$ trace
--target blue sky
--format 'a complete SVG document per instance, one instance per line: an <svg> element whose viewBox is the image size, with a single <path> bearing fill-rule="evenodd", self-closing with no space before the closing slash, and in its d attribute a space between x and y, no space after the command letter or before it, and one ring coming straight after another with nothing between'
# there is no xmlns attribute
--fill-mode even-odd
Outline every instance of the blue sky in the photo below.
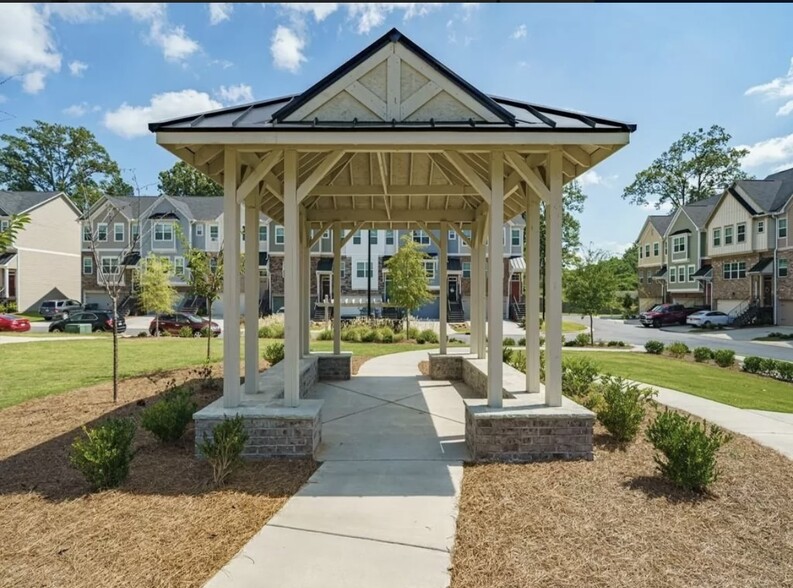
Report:
<svg viewBox="0 0 793 588"><path fill-rule="evenodd" d="M0 90L0 132L6 133L35 119L89 127L119 163L128 181L134 176L143 193L155 193L157 173L173 164L174 158L157 146L145 123L222 106L302 91L394 26L477 87L486 92L638 123L630 145L582 178L589 198L582 219L582 241L615 251L634 240L649 210L624 203L619 195L633 177L684 132L720 123L733 135L733 143L750 147L745 169L759 177L793 163L793 39L790 35L793 5L641 5L381 4L128 4L0 5L0 79L14 75Z"/></svg>

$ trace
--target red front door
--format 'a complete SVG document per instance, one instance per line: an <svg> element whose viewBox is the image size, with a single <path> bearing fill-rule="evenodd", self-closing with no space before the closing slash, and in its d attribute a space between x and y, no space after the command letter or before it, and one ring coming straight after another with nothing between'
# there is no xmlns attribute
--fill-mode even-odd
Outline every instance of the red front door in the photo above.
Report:
<svg viewBox="0 0 793 588"><path fill-rule="evenodd" d="M513 277L510 283L510 294L511 300L518 301L522 301L522 290L520 281L519 276L513 276Z"/></svg>

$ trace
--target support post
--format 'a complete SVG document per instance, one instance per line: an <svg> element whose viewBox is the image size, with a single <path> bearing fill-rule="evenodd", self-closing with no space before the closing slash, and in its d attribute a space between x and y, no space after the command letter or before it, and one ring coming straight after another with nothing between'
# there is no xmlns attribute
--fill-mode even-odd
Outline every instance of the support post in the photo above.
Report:
<svg viewBox="0 0 793 588"><path fill-rule="evenodd" d="M301 355L308 356L310 352L310 323L312 318L311 293L310 283L311 271L309 237L310 237L307 224L303 221L303 233L304 239L301 249L301 295L303 315L301 325Z"/></svg>
<svg viewBox="0 0 793 588"><path fill-rule="evenodd" d="M249 196L245 206L245 258L244 279L245 301L245 390L246 394L254 394L258 392L259 361L258 314L259 282L258 264L259 248L258 230L259 220L258 195L254 193Z"/></svg>
<svg viewBox="0 0 793 588"><path fill-rule="evenodd" d="M440 353L444 355L447 351L447 317L448 295L448 264L447 260L448 240L448 225L445 221L440 223L440 252L439 250L440 277Z"/></svg>
<svg viewBox="0 0 793 588"><path fill-rule="evenodd" d="M300 254L299 247L300 237L299 214L297 198L297 153L293 150L287 150L284 155L284 276L285 342L284 375L284 404L291 407L299 406L300 391L299 368L301 352L300 343Z"/></svg>
<svg viewBox="0 0 793 588"><path fill-rule="evenodd" d="M549 153L548 174L550 198L545 204L546 218L546 251L545 274L546 283L545 292L546 325L545 332L546 365L545 400L548 406L556 407L562 405L562 228L563 207L562 198L562 153L560 149Z"/></svg>
<svg viewBox="0 0 793 588"><path fill-rule="evenodd" d="M341 223L336 222L333 228L333 334L333 352L337 355L341 353L341 269L342 260L341 256L342 242L343 237L341 227Z"/></svg>
<svg viewBox="0 0 793 588"><path fill-rule="evenodd" d="M490 175L491 191L491 199L489 217L489 257L488 280L489 284L488 315L488 406L496 408L503 406L503 276L504 270L503 263L503 201L504 175L503 152L493 151L491 155Z"/></svg>
<svg viewBox="0 0 793 588"><path fill-rule="evenodd" d="M481 238L477 250L478 283L480 299L479 313L477 319L478 322L477 327L479 333L477 341L477 358L482 359L486 358L487 335L487 306L488 294L487 289L486 250L485 231L488 229L486 223L482 223L480 229Z"/></svg>
<svg viewBox="0 0 793 588"><path fill-rule="evenodd" d="M475 354L478 349L478 339L479 335L478 328L478 318L479 306L481 302L481 297L479 293L478 280L479 275L477 265L477 251L478 243L476 229L473 229L470 247L469 303L470 317L470 334L469 341L470 353Z"/></svg>
<svg viewBox="0 0 793 588"><path fill-rule="evenodd" d="M525 252L526 265L524 277L525 297L526 381L526 392L540 393L540 311L539 304L540 292L539 273L540 259L540 220L539 197L527 188L526 195L526 229Z"/></svg>
<svg viewBox="0 0 793 588"><path fill-rule="evenodd" d="M226 146L224 153L224 217L223 221L224 243L224 262L223 267L224 287L222 296L224 312L225 331L223 341L224 359L223 408L234 408L239 406L241 397L240 376L240 331L239 327L240 307L239 269L240 253L240 207L236 199L238 176L238 155L235 148Z"/></svg>

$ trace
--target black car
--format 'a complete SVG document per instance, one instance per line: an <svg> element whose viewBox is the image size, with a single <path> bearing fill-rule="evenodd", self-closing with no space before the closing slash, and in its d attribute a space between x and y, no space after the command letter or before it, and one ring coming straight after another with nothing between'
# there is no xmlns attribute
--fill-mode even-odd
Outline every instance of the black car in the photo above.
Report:
<svg viewBox="0 0 793 588"><path fill-rule="evenodd" d="M67 325L74 324L90 324L92 332L102 331L113 332L113 324L112 313L107 311L92 311L90 312L74 312L68 318L59 320L53 321L49 328L49 332L64 332ZM124 318L119 316L117 322L117 332L122 333L126 331L126 324Z"/></svg>

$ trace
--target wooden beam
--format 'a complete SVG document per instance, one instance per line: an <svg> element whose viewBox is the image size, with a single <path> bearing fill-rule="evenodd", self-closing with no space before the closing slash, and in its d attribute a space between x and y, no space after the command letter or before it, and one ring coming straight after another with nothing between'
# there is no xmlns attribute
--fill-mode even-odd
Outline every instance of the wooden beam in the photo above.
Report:
<svg viewBox="0 0 793 588"><path fill-rule="evenodd" d="M564 147L564 155L578 165L583 166L587 168L591 166L591 156L579 146L575 145L569 145Z"/></svg>
<svg viewBox="0 0 793 588"><path fill-rule="evenodd" d="M302 201L319 183L323 178L336 164L344 155L344 151L333 151L325 157L325 159L319 164L299 187L297 193L298 203Z"/></svg>
<svg viewBox="0 0 793 588"><path fill-rule="evenodd" d="M390 219L385 210L358 209L311 209L307 211L307 220L312 221L335 221L339 222L350 221L379 222L387 222L392 220L396 222L416 222L416 211L392 210ZM475 217L475 211L468 209L457 209L455 210L437 210L421 211L421 217L423 222L472 222Z"/></svg>
<svg viewBox="0 0 793 588"><path fill-rule="evenodd" d="M470 248L472 248L472 238L467 237L464 233L462 229L456 225L451 225L453 229L460 239L464 241L466 245Z"/></svg>
<svg viewBox="0 0 793 588"><path fill-rule="evenodd" d="M378 166L384 193L383 195L384 204L387 214L390 219L390 204L388 188L388 179L385 167L384 155L379 152L376 155L378 162Z"/></svg>
<svg viewBox="0 0 793 588"><path fill-rule="evenodd" d="M420 220L416 220L416 224L423 230L439 249L441 248L441 241L432 233L424 222Z"/></svg>
<svg viewBox="0 0 793 588"><path fill-rule="evenodd" d="M283 201L283 184L271 171L263 179L263 183L268 190L280 200Z"/></svg>
<svg viewBox="0 0 793 588"><path fill-rule="evenodd" d="M341 243L341 247L347 244L352 237L365 225L365 221L360 221L355 224L353 229L346 235L342 239Z"/></svg>
<svg viewBox="0 0 793 588"><path fill-rule="evenodd" d="M240 185L236 192L236 199L238 203L242 203L253 190L282 158L282 150L274 150L267 154L258 164L251 173Z"/></svg>
<svg viewBox="0 0 793 588"><path fill-rule="evenodd" d="M196 151L194 158L194 164L196 167L205 165L206 164L215 157L219 155L224 151L222 146L205 145Z"/></svg>
<svg viewBox="0 0 793 588"><path fill-rule="evenodd" d="M310 196L380 196L384 195L409 196L480 196L478 191L470 187L458 184L452 185L430 185L426 186L410 185L389 185L318 185L310 192Z"/></svg>
<svg viewBox="0 0 793 588"><path fill-rule="evenodd" d="M386 87L387 95L386 116L386 120L401 119L405 117L400 117L401 91L401 58L397 55L393 53L387 57Z"/></svg>
<svg viewBox="0 0 793 588"><path fill-rule="evenodd" d="M331 223L320 223L320 227L318 231L309 238L307 246L309 249L315 245L320 238L322 238L323 233L327 230Z"/></svg>
<svg viewBox="0 0 793 588"><path fill-rule="evenodd" d="M508 151L504 153L508 162L523 178L530 187L545 201L550 200L550 191L543 181L534 169L530 168L524 159L516 152L512 151Z"/></svg>
<svg viewBox="0 0 793 588"><path fill-rule="evenodd" d="M491 189L486 183L470 166L463 158L460 153L453 151L445 151L444 154L448 160L474 189L475 188L486 202L490 203L491 199Z"/></svg>
<svg viewBox="0 0 793 588"><path fill-rule="evenodd" d="M400 107L400 120L404 120L438 94L443 90L438 85L431 81L427 83L402 103Z"/></svg>
<svg viewBox="0 0 793 588"><path fill-rule="evenodd" d="M384 121L388 120L387 107L386 103L362 84L356 80L345 89L352 97Z"/></svg>

